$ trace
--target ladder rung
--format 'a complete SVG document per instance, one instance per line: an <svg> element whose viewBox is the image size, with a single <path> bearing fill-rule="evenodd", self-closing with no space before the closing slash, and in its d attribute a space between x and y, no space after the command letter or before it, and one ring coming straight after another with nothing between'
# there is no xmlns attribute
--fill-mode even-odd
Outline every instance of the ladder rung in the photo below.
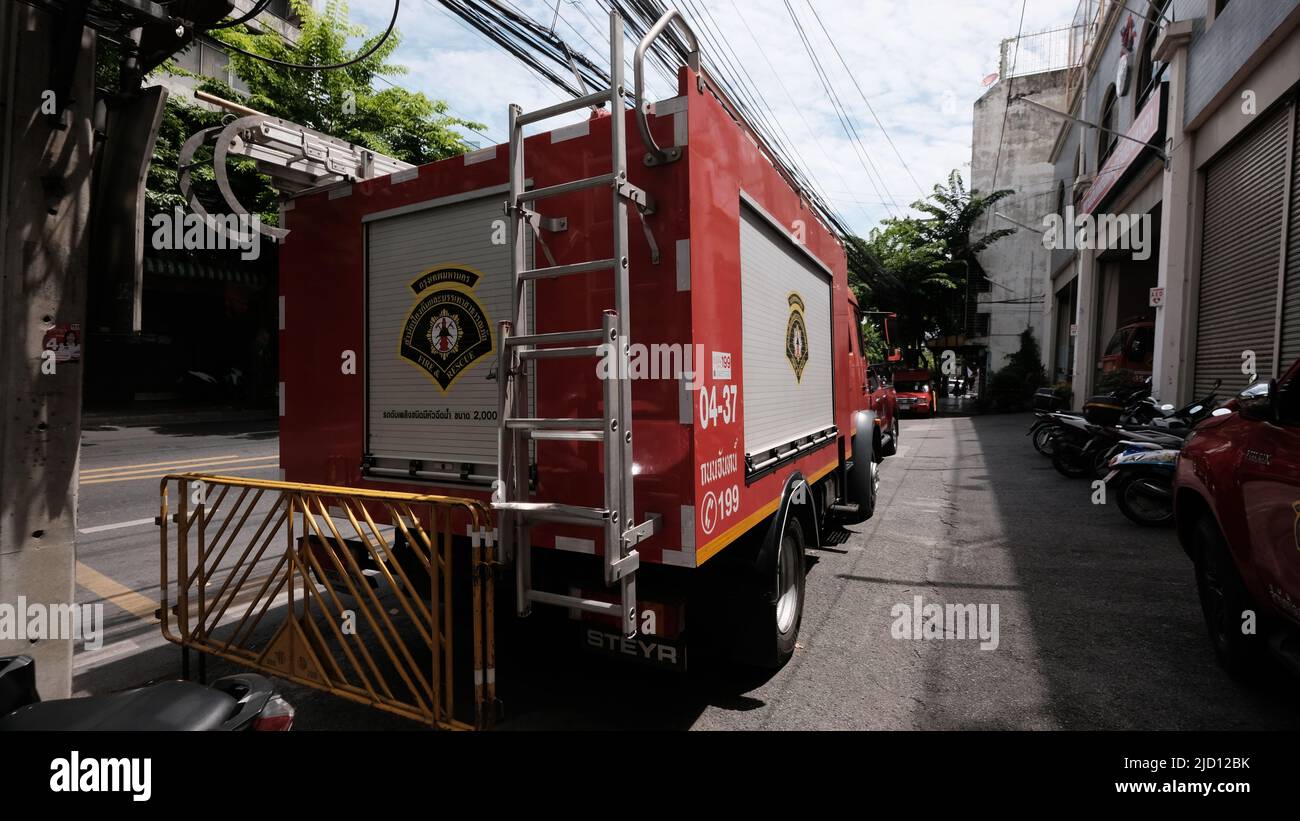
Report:
<svg viewBox="0 0 1300 821"><path fill-rule="evenodd" d="M608 103L612 96L612 88L607 87L580 97L558 103L548 107L520 114L516 118L516 125L522 126L538 122L552 117L571 112L593 105Z"/></svg>
<svg viewBox="0 0 1300 821"><path fill-rule="evenodd" d="M532 280L563 276L594 271L614 269L615 260L609 259L597 260L521 271L518 276L522 280Z"/></svg>
<svg viewBox="0 0 1300 821"><path fill-rule="evenodd" d="M507 336L506 344L512 346L532 346L604 339L604 329L597 328L586 330L546 333L533 335Z"/></svg>
<svg viewBox="0 0 1300 821"><path fill-rule="evenodd" d="M518 197L518 203L527 202L560 195L571 192L590 188L613 185L615 181L615 175L611 173L577 180L546 187L534 189L521 193Z"/></svg>
<svg viewBox="0 0 1300 821"><path fill-rule="evenodd" d="M591 526L603 526L609 520L610 511L604 509L578 506L549 502L493 502L493 506L497 511L516 513L528 519Z"/></svg>
<svg viewBox="0 0 1300 821"><path fill-rule="evenodd" d="M533 430L528 432L529 437L535 441L572 441L603 442L605 435L604 431L563 431Z"/></svg>
<svg viewBox="0 0 1300 821"><path fill-rule="evenodd" d="M508 428L526 430L564 430L603 431L606 422L600 418L511 418L505 420L505 424Z"/></svg>
<svg viewBox="0 0 1300 821"><path fill-rule="evenodd" d="M528 590L526 594L528 599L534 602L578 609L590 612L621 617L623 608L620 604L535 590Z"/></svg>
<svg viewBox="0 0 1300 821"><path fill-rule="evenodd" d="M597 356L602 354L602 346L581 346L577 347L568 347L521 350L518 355L521 360L527 360Z"/></svg>

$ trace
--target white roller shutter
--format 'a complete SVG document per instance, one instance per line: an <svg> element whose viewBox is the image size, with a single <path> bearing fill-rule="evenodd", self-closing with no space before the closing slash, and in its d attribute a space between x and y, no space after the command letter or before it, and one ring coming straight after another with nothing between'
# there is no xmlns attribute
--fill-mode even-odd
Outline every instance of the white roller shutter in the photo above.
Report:
<svg viewBox="0 0 1300 821"><path fill-rule="evenodd" d="M773 450L827 429L834 425L833 397L831 279L795 242L748 205L742 205L740 224L744 432L746 456L759 460ZM806 347L788 356L787 339ZM800 323L807 335L801 344L797 339ZM800 314L792 337L792 314Z"/></svg>
<svg viewBox="0 0 1300 821"><path fill-rule="evenodd" d="M487 377L494 372L497 354L497 322L508 317L510 301L510 246L492 243L493 224L503 219L502 204L505 194L494 191L484 196L376 219L366 224L367 282L367 411L366 452L372 468L408 470L412 461L419 461L424 472L484 475L494 475L497 458L497 382ZM472 287L461 286L458 291L477 302L490 333L490 350L462 369L445 388L428 372L400 354L408 317L422 297L410 287L423 273L444 268L464 268L483 275Z"/></svg>

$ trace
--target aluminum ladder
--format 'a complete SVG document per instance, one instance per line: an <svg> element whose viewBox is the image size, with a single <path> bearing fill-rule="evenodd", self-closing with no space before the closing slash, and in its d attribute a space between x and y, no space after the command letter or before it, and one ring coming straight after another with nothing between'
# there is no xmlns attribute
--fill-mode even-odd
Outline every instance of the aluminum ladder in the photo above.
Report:
<svg viewBox="0 0 1300 821"><path fill-rule="evenodd" d="M509 198L505 204L510 226L512 278L512 319L498 323L498 475L493 494L502 551L515 562L518 615L528 615L534 602L616 616L626 637L637 633L636 573L641 559L635 545L657 532L661 519L654 514L635 524L630 383L628 379L629 321L628 207L652 208L646 193L628 182L623 46L624 26L621 14L610 12L610 87L526 114L516 105L509 106ZM526 190L523 127L563 114L606 103L611 107L611 173ZM533 207L540 200L585 189L609 188L613 205L613 257L534 269L526 257L526 231L538 232L542 217ZM551 522L601 529L604 537L604 582L619 587L619 603L538 590L532 587L530 525ZM530 499L530 440L589 441L604 444L604 503L599 508ZM544 359L563 358L595 359L606 356L609 377L602 380L603 416L599 418L533 418L528 416L528 364ZM526 310L537 280L597 271L612 271L615 307L604 312L600 328L536 334Z"/></svg>

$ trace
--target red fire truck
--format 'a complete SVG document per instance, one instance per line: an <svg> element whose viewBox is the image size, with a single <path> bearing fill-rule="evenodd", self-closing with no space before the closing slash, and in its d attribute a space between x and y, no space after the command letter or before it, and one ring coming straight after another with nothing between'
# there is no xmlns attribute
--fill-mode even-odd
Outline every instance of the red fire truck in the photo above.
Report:
<svg viewBox="0 0 1300 821"><path fill-rule="evenodd" d="M375 179L305 192L286 205L280 281L281 461L286 480L491 499L499 561L514 568L514 607L521 616L544 604L585 618L587 642L660 661L679 662L689 617L693 645L711 635L742 660L778 665L792 654L803 607L805 551L821 544L830 515L861 521L874 512L882 445L870 406L859 307L847 286L844 247L701 69L693 35L682 17L669 11L635 52L636 107L625 109L621 18L611 16L612 87L529 114L510 107L510 142ZM677 97L651 104L642 97L645 49L672 23L691 46L689 64L679 70ZM603 109L574 124L525 136L524 129L587 107Z"/></svg>

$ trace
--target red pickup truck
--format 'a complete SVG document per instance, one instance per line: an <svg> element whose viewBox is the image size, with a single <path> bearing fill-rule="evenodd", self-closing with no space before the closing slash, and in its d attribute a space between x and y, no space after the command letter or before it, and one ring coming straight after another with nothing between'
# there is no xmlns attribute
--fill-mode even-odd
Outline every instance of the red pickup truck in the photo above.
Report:
<svg viewBox="0 0 1300 821"><path fill-rule="evenodd" d="M899 370L894 372L894 385L898 395L900 409L929 417L934 416L937 410L937 394L931 373L924 369L915 369L911 370Z"/></svg>
<svg viewBox="0 0 1300 821"><path fill-rule="evenodd" d="M1244 677L1259 671L1266 651L1300 674L1300 360L1281 379L1247 390L1198 425L1179 457L1174 488L1175 515L1180 541L1194 564L1199 596L1213 646L1220 663L1233 675Z"/></svg>

